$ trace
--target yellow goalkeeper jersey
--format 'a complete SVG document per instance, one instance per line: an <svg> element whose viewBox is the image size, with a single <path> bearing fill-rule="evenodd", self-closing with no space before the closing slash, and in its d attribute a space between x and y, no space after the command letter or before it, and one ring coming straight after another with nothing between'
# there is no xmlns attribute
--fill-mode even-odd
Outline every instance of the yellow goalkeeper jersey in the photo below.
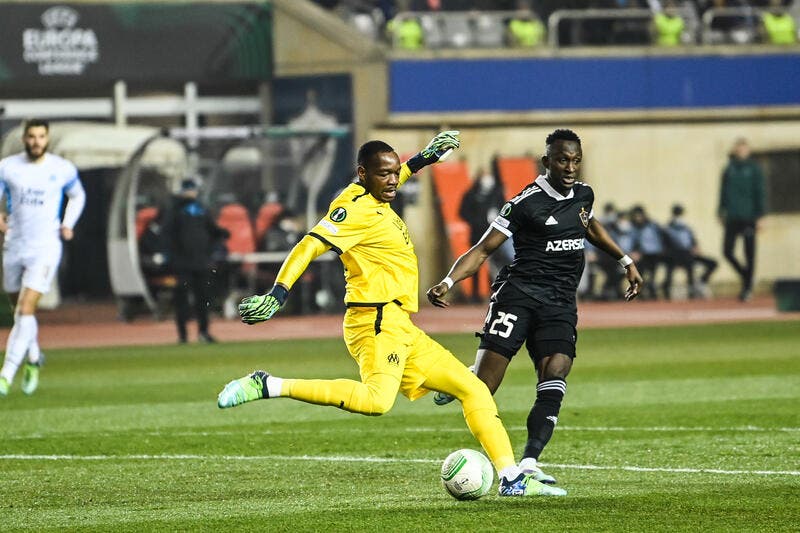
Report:
<svg viewBox="0 0 800 533"><path fill-rule="evenodd" d="M345 268L346 291L345 304L379 304L397 300L405 311L412 313L418 311L418 263L406 224L391 208L389 203L379 201L360 184L352 183L331 203L326 216L310 231L310 235L330 245L339 256Z"/></svg>

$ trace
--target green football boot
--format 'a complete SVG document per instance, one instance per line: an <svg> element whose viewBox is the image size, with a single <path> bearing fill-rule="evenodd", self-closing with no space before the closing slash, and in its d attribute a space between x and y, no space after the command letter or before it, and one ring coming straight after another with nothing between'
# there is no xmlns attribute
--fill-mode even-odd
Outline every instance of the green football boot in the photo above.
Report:
<svg viewBox="0 0 800 533"><path fill-rule="evenodd" d="M533 479L541 483L552 485L556 484L556 480L553 476L546 473L542 471L540 467L536 466L522 467L520 467L524 474L531 475Z"/></svg>
<svg viewBox="0 0 800 533"><path fill-rule="evenodd" d="M8 382L5 378L1 377L0 378L0 397L6 397L8 394L10 386Z"/></svg>
<svg viewBox="0 0 800 533"><path fill-rule="evenodd" d="M37 390L39 382L39 374L41 365L38 363L26 363L24 366L23 375L21 383L21 389L24 394L31 395Z"/></svg>
<svg viewBox="0 0 800 533"><path fill-rule="evenodd" d="M244 403L268 397L266 385L266 380L269 374L262 370L258 370L247 376L229 382L218 395L218 407L222 409L237 406Z"/></svg>

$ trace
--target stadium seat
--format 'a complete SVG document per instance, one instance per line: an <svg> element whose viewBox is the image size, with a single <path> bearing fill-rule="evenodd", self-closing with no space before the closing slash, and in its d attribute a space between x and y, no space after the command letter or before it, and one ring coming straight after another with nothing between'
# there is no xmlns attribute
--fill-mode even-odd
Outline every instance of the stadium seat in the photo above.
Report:
<svg viewBox="0 0 800 533"><path fill-rule="evenodd" d="M499 176L504 188L504 192L506 200L510 199L515 195L523 188L535 180L538 175L538 170L536 162L532 157L509 157L507 158L498 158L497 165Z"/></svg>
<svg viewBox="0 0 800 533"><path fill-rule="evenodd" d="M221 206L217 219L217 224L229 231L230 235L225 244L229 254L245 254L255 252L256 248L254 229L247 208L239 203L230 203ZM244 262L238 263L234 261L227 263L224 276L228 278L229 292L233 292L242 281L239 274L243 275L248 288L252 288L257 271L257 264L253 262Z"/></svg>
<svg viewBox="0 0 800 533"><path fill-rule="evenodd" d="M505 44L505 27L503 21L498 17L488 13L479 13L474 16L475 33L474 36L476 45L483 48L502 48Z"/></svg>
<svg viewBox="0 0 800 533"><path fill-rule="evenodd" d="M230 203L222 206L218 215L217 224L230 232L230 236L226 242L226 246L229 253L243 254L254 252L256 248L255 243L254 229L247 210L244 205L237 203Z"/></svg>
<svg viewBox="0 0 800 533"><path fill-rule="evenodd" d="M154 206L141 207L136 211L135 226L137 242L140 241L150 223L157 219L159 212L158 207Z"/></svg>
<svg viewBox="0 0 800 533"><path fill-rule="evenodd" d="M447 161L431 167L433 179L442 215L446 224L461 220L458 214L461 199L471 185L467 163L463 161Z"/></svg>
<svg viewBox="0 0 800 533"><path fill-rule="evenodd" d="M259 244L263 244L264 238L267 232L273 225L276 219L280 216L283 211L283 205L278 202L267 202L260 207L255 219L255 235L254 233L255 242Z"/></svg>
<svg viewBox="0 0 800 533"><path fill-rule="evenodd" d="M440 24L439 18L434 15L428 14L424 14L420 16L420 23L423 29L424 37L425 47L429 49L436 49L446 46L446 36Z"/></svg>
<svg viewBox="0 0 800 533"><path fill-rule="evenodd" d="M453 48L467 48L474 45L474 41L470 18L463 14L448 13L448 15L441 18L442 26L447 46Z"/></svg>
<svg viewBox="0 0 800 533"><path fill-rule="evenodd" d="M471 185L467 163L460 161L453 162L449 161L432 166L432 171L434 187L440 208L453 259L464 253L471 247L470 238L470 230L468 224L460 218L458 213L462 198ZM485 262L480 269L478 293L483 297L488 297L489 291L489 275L488 266ZM473 294L472 285L472 278L461 281L464 291L468 294Z"/></svg>
<svg viewBox="0 0 800 533"><path fill-rule="evenodd" d="M377 40L379 32L379 25L373 16L368 13L352 13L346 17L346 21L362 34L367 36L374 41Z"/></svg>

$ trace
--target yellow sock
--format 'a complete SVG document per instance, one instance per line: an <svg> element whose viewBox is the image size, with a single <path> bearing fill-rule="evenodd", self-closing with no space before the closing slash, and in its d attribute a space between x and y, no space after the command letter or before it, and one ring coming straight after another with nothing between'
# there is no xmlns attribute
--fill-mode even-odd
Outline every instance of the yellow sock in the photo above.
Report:
<svg viewBox="0 0 800 533"><path fill-rule="evenodd" d="M280 395L313 404L334 406L347 411L367 415L381 415L390 410L396 398L400 382L393 376L377 374L369 377L366 383L347 379L325 380L293 379L284 379Z"/></svg>
<svg viewBox="0 0 800 533"><path fill-rule="evenodd" d="M471 411L467 413L465 405L465 420L471 432L481 444L495 467L498 473L507 467L516 465L512 446L506 430L495 409L485 408Z"/></svg>
<svg viewBox="0 0 800 533"><path fill-rule="evenodd" d="M483 447L498 473L508 467L516 467L513 450L508 434L498 414L495 402L486 385L453 356L440 358L435 366L430 369L426 386L453 395L461 401L465 420L471 432Z"/></svg>

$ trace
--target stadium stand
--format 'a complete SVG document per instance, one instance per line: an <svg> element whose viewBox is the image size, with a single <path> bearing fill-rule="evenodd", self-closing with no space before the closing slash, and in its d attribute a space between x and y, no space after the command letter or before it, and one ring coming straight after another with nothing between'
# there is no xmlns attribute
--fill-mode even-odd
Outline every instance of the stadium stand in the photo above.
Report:
<svg viewBox="0 0 800 533"><path fill-rule="evenodd" d="M631 3L626 7L596 7L597 3L585 2L586 7L577 7L580 1L554 5L555 9L541 9L541 21L546 22L549 45L553 47L652 44L651 31L654 16L659 10L641 6L641 3ZM420 21L424 35L425 47L430 49L451 48L500 48L513 45L508 38L508 23L519 15L519 11L494 9L477 9L426 11L422 10L397 12L394 23L411 18ZM760 20L767 9L766 2L735 5L722 2L699 9L696 2L683 1L675 4L685 25L680 40L681 44L748 44L767 39L759 35ZM380 34L378 16L362 14L360 19L351 14L344 19L362 33L372 36ZM783 8L797 21L800 16L800 2L790 2ZM397 49L401 46L389 33L389 40Z"/></svg>

